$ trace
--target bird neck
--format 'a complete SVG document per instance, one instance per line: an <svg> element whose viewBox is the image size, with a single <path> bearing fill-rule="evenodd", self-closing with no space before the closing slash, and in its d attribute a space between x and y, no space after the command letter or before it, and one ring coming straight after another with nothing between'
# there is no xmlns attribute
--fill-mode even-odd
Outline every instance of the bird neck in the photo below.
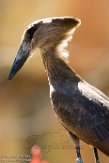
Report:
<svg viewBox="0 0 109 163"><path fill-rule="evenodd" d="M55 53L57 52L52 51L50 52L42 52L42 58L44 66L48 75L48 78L51 85L58 85L66 83L67 80L67 83L71 81L72 82L76 82L80 81L80 79L78 75L73 71L75 70L72 70L68 64Z"/></svg>

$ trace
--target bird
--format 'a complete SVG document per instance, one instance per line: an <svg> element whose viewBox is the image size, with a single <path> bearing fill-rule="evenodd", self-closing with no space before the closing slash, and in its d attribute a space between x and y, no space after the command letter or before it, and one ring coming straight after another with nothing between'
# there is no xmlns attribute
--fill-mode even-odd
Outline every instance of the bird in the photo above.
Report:
<svg viewBox="0 0 109 163"><path fill-rule="evenodd" d="M50 88L50 94L51 104L54 111L59 121L69 134L74 144L76 153L76 163L84 163L81 155L80 144L80 140L93 147L95 160L96 163L100 163L97 149L98 149L109 157L109 99L103 92L86 82L80 75L76 73L74 69L69 65L68 60L69 53L66 49L70 40L71 40L76 29L80 26L81 22L80 19L68 16L63 17L54 17L37 20L29 25L27 27L24 32L17 54L14 60L13 64L9 73L8 80L11 80L14 76L21 68L24 64L26 60L30 57L33 51L38 48L40 51L41 56L44 67L47 74Z"/></svg>

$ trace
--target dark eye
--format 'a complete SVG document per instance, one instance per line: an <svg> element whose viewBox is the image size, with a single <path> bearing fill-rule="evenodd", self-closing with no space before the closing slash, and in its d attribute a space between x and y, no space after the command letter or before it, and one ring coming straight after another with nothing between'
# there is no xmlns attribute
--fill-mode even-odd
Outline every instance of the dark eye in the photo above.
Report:
<svg viewBox="0 0 109 163"><path fill-rule="evenodd" d="M36 24L34 24L34 25L27 29L27 34L29 39L32 39L35 32L36 32L40 25L40 23Z"/></svg>
<svg viewBox="0 0 109 163"><path fill-rule="evenodd" d="M30 34L28 35L33 36L34 32L35 34L36 28L34 25L32 28L31 26L31 28L27 30L27 34Z"/></svg>

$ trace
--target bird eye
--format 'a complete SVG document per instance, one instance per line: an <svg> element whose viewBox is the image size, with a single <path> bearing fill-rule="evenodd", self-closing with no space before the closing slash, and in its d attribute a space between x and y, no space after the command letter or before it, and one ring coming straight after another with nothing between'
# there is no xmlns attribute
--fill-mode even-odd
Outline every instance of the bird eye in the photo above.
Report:
<svg viewBox="0 0 109 163"><path fill-rule="evenodd" d="M29 35L33 35L36 30L36 27L35 26L31 27L31 28L27 30L27 32Z"/></svg>
<svg viewBox="0 0 109 163"><path fill-rule="evenodd" d="M29 29L28 27L27 32L29 39L32 39L34 34L39 27L40 23L36 24L33 24Z"/></svg>
<svg viewBox="0 0 109 163"><path fill-rule="evenodd" d="M35 26L30 27L32 28L27 29L27 34L29 38L29 39L33 39L32 38L34 34L37 29Z"/></svg>

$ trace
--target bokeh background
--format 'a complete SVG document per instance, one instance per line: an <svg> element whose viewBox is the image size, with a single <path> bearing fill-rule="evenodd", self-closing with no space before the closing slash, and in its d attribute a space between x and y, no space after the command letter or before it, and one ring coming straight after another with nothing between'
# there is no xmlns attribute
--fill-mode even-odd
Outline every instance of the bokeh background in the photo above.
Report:
<svg viewBox="0 0 109 163"><path fill-rule="evenodd" d="M4 0L0 0L0 161L3 156L11 157L15 156L22 157L30 154L30 149L32 145L38 145L42 148L43 158L49 161L49 163L68 163L75 162L75 152L71 142L66 132L59 123L54 114L51 108L49 97L49 90L47 78L44 68L41 61L40 54L36 53L24 66L11 82L6 81L11 66L14 59L20 43L22 34L26 26L33 21L42 18L58 16L71 16L81 18L82 24L75 33L74 38L69 45L68 50L69 48L71 54L69 59L70 61L70 65L87 81L101 90L109 96L109 1L95 0L50 0ZM94 163L94 158L92 148L81 142L81 149L84 162L90 163ZM109 158L103 154L99 152L100 158L102 163L109 163ZM19 163L24 162L20 160Z"/></svg>

